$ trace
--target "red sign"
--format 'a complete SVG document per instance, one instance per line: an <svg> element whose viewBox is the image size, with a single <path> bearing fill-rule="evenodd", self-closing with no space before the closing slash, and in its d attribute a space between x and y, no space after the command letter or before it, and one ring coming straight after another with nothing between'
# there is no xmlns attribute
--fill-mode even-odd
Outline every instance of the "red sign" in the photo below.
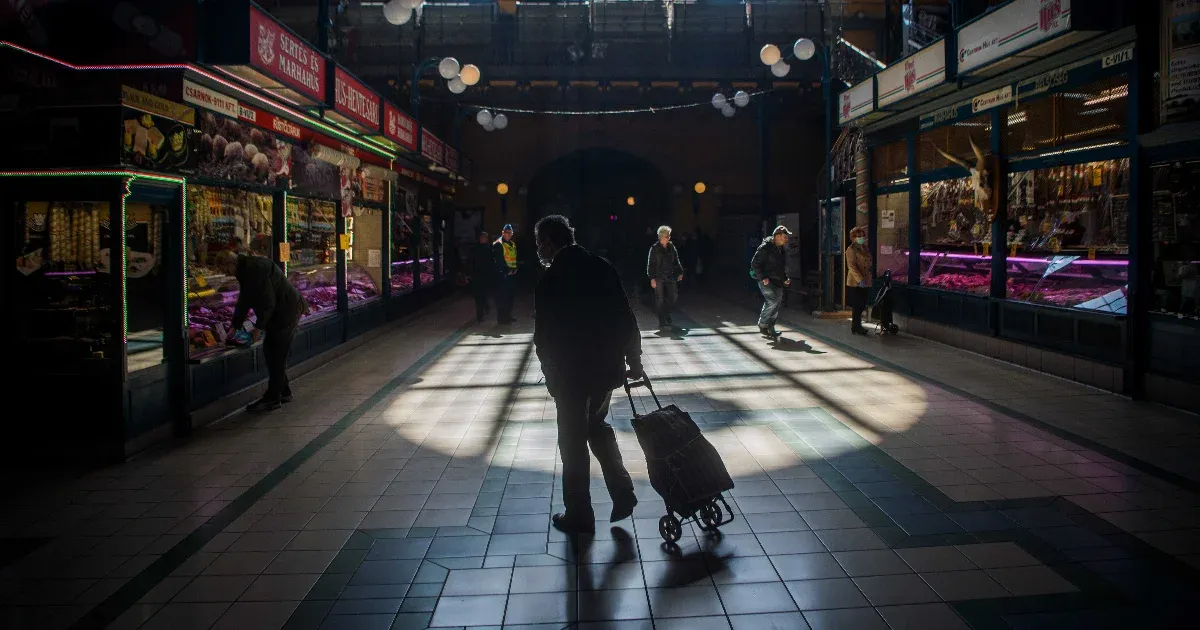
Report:
<svg viewBox="0 0 1200 630"><path fill-rule="evenodd" d="M380 97L340 67L335 69L335 111L345 115L373 130L378 130L380 126Z"/></svg>
<svg viewBox="0 0 1200 630"><path fill-rule="evenodd" d="M251 65L302 93L319 101L324 101L326 97L325 69L326 59L314 48L292 34L288 30L251 4L250 11L250 61Z"/></svg>
<svg viewBox="0 0 1200 630"><path fill-rule="evenodd" d="M440 165L444 164L445 156L445 144L432 133L426 129L422 128L421 133L421 155Z"/></svg>
<svg viewBox="0 0 1200 630"><path fill-rule="evenodd" d="M384 107L385 118L383 131L385 136L409 151L417 151L416 124L414 119L390 103L385 102Z"/></svg>
<svg viewBox="0 0 1200 630"><path fill-rule="evenodd" d="M445 165L451 172L459 172L459 152L455 149L447 145L444 152L445 160Z"/></svg>
<svg viewBox="0 0 1200 630"><path fill-rule="evenodd" d="M906 92L911 92L915 89L916 79L916 68L915 59L909 59L905 60L904 71L904 83Z"/></svg>
<svg viewBox="0 0 1200 630"><path fill-rule="evenodd" d="M255 125L275 132L298 141L302 139L304 129L294 122L267 112L238 103L238 118Z"/></svg>
<svg viewBox="0 0 1200 630"><path fill-rule="evenodd" d="M1051 29L1062 13L1062 5L1061 0L1042 0L1039 10L1039 26L1042 31L1046 31Z"/></svg>

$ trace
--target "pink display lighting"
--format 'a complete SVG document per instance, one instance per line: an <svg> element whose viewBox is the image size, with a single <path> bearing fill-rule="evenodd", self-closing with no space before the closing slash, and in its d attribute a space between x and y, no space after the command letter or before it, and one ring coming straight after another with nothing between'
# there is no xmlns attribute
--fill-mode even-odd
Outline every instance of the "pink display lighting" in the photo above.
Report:
<svg viewBox="0 0 1200 630"><path fill-rule="evenodd" d="M82 271L60 272L48 272L43 275L49 277L62 276L74 276L97 275L98 272L94 270L89 271Z"/></svg>
<svg viewBox="0 0 1200 630"><path fill-rule="evenodd" d="M415 261L409 260L404 261L400 261L394 262L393 261L392 266L404 265L408 265L413 263ZM431 262L433 258L425 258L420 260L416 261L420 263Z"/></svg>
<svg viewBox="0 0 1200 630"><path fill-rule="evenodd" d="M963 254L944 252L921 252L921 257L967 259L980 261L985 260L991 260L991 256L987 256L968 254ZM1128 266L1128 260L1095 260L1079 259L1071 264L1102 266ZM1053 261L1046 259L1015 257L1009 257L1005 259L1010 262L1014 262L1032 264L1047 264Z"/></svg>

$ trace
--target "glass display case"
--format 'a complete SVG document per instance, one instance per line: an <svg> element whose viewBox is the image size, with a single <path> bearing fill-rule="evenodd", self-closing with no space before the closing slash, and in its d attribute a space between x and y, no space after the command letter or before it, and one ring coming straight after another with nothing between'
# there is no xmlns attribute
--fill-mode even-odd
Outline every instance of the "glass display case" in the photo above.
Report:
<svg viewBox="0 0 1200 630"><path fill-rule="evenodd" d="M338 208L335 202L288 196L286 205L287 237L289 252L286 269L289 282L298 289L308 304L308 312L302 318L302 323L335 311L337 307L337 241L336 224Z"/></svg>
<svg viewBox="0 0 1200 630"><path fill-rule="evenodd" d="M921 184L921 284L928 287L986 297L990 292L991 274L990 257L984 255L991 242L991 222L977 202L970 177Z"/></svg>
<svg viewBox="0 0 1200 630"><path fill-rule="evenodd" d="M134 372L164 363L166 359L163 336L167 287L162 264L165 243L163 229L167 216L167 208L144 203L127 202L125 206L125 222L128 271L126 275L127 333L127 372Z"/></svg>
<svg viewBox="0 0 1200 630"><path fill-rule="evenodd" d="M1129 160L1121 159L1011 173L1009 177L1009 222L1007 228L1009 299L1106 312L1124 312L1124 295L1128 281Z"/></svg>
<svg viewBox="0 0 1200 630"><path fill-rule="evenodd" d="M423 210L420 218L420 232L418 250L419 287L430 287L434 282L434 246L432 216L428 212Z"/></svg>
<svg viewBox="0 0 1200 630"><path fill-rule="evenodd" d="M1154 262L1152 266L1154 294L1152 310L1160 313L1195 318L1200 317L1200 189L1200 161L1155 165L1152 170L1154 199L1152 233Z"/></svg>
<svg viewBox="0 0 1200 630"><path fill-rule="evenodd" d="M905 192L880 195L876 197L877 223L877 248L876 255L877 273L882 276L885 271L890 270L894 282L907 283L909 263L909 194Z"/></svg>
<svg viewBox="0 0 1200 630"><path fill-rule="evenodd" d="M88 368L114 358L110 353L119 350L113 335L119 334L120 309L113 304L114 286L109 264L110 204L103 202L28 202L20 205L14 221L16 253L15 270L9 287L11 302L8 306L15 329L9 332L15 337L14 357L20 357L21 370L37 370L49 374L88 374L94 371Z"/></svg>
<svg viewBox="0 0 1200 630"><path fill-rule="evenodd" d="M413 240L417 211L417 202L416 191L396 186L395 193L394 206L391 223L391 266L390 287L392 296L402 295L413 291L415 278Z"/></svg>
<svg viewBox="0 0 1200 630"><path fill-rule="evenodd" d="M236 277L223 275L218 266L220 260L242 253L270 257L272 252L272 229L273 201L271 196L246 191L204 186L191 186L189 190L187 216L188 246L188 321L190 353L193 359L222 351L239 293Z"/></svg>
<svg viewBox="0 0 1200 630"><path fill-rule="evenodd" d="M361 304L379 297L382 284L382 245L383 211L355 205L352 216L346 218L346 232L349 237L350 245L346 252L348 301L351 307L357 304Z"/></svg>

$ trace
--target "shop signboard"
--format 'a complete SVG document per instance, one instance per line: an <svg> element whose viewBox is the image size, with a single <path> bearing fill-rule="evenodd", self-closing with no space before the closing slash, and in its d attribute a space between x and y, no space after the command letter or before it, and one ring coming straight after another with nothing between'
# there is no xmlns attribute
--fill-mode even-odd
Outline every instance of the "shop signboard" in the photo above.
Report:
<svg viewBox="0 0 1200 630"><path fill-rule="evenodd" d="M318 51L256 6L250 6L249 34L252 39L250 61L252 66L274 78L317 100L325 100L326 60Z"/></svg>
<svg viewBox="0 0 1200 630"><path fill-rule="evenodd" d="M445 144L427 129L421 128L421 155L439 165L443 165L445 158Z"/></svg>
<svg viewBox="0 0 1200 630"><path fill-rule="evenodd" d="M203 14L205 23L200 27L205 36L204 61L227 71L287 101L307 106L315 106L327 104L329 83L333 78L328 68L329 62L323 54L255 4L246 0L206 0Z"/></svg>
<svg viewBox="0 0 1200 630"><path fill-rule="evenodd" d="M335 67L334 74L334 112L345 117L345 122L349 122L372 134L380 129L381 115L381 98L373 91L357 79L340 67Z"/></svg>
<svg viewBox="0 0 1200 630"><path fill-rule="evenodd" d="M388 182L363 175L361 177L361 196L364 201L384 204L387 200Z"/></svg>
<svg viewBox="0 0 1200 630"><path fill-rule="evenodd" d="M183 96L185 101L203 108L234 118L238 117L238 102L235 98L229 97L217 91L185 79L183 83Z"/></svg>
<svg viewBox="0 0 1200 630"><path fill-rule="evenodd" d="M459 151L447 145L444 152L446 168L455 173L459 172L460 164Z"/></svg>
<svg viewBox="0 0 1200 630"><path fill-rule="evenodd" d="M972 98L972 113L977 114L1012 102L1014 92L1012 84L1004 87L981 94Z"/></svg>
<svg viewBox="0 0 1200 630"><path fill-rule="evenodd" d="M1072 20L1072 0L1013 0L1007 4L959 29L957 33L957 69L960 74L972 71L1070 31Z"/></svg>
<svg viewBox="0 0 1200 630"><path fill-rule="evenodd" d="M417 134L416 130L417 126L415 120L410 116L391 103L384 101L384 120L383 135L403 148L414 153L418 150Z"/></svg>
<svg viewBox="0 0 1200 630"><path fill-rule="evenodd" d="M1161 68L1162 84L1160 88L1162 100L1160 114L1163 123L1200 120L1200 3L1195 0L1164 0L1162 41L1163 49Z"/></svg>
<svg viewBox="0 0 1200 630"><path fill-rule="evenodd" d="M875 87L874 78L872 77L842 92L840 96L838 119L840 125L844 125L874 111L875 101Z"/></svg>
<svg viewBox="0 0 1200 630"><path fill-rule="evenodd" d="M1134 71L1131 64L1134 54L1134 46L1125 45L1104 54L1061 67L1019 82L1015 89L1015 98L1023 99L1042 94L1061 92L1075 86L1091 82L1106 77Z"/></svg>
<svg viewBox="0 0 1200 630"><path fill-rule="evenodd" d="M945 83L947 79L946 41L943 39L879 72L876 76L878 93L878 106L882 108L924 91Z"/></svg>
<svg viewBox="0 0 1200 630"><path fill-rule="evenodd" d="M195 162L192 127L195 123L195 109L163 99L122 85L122 163L144 168L175 172L189 171Z"/></svg>

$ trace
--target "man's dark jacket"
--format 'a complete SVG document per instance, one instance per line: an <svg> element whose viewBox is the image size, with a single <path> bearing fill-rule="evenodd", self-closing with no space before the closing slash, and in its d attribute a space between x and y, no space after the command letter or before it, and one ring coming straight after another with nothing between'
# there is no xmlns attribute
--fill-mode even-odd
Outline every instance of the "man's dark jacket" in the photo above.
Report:
<svg viewBox="0 0 1200 630"><path fill-rule="evenodd" d="M499 273L497 269L493 250L491 245L487 244L477 243L470 250L469 257L472 283L478 287L489 287L496 283Z"/></svg>
<svg viewBox="0 0 1200 630"><path fill-rule="evenodd" d="M623 386L627 363L640 368L641 349L639 329L616 270L609 262L590 253L579 245L571 245L559 251L537 286L535 293L535 349L552 396L573 392L597 392Z"/></svg>
<svg viewBox="0 0 1200 630"><path fill-rule="evenodd" d="M782 286L787 279L787 255L786 248L775 245L773 237L767 237L760 245L752 258L751 267L755 279L761 282L764 279L768 279L774 284Z"/></svg>
<svg viewBox="0 0 1200 630"><path fill-rule="evenodd" d="M647 277L652 280L674 280L683 274L684 270L680 260L680 256L674 244L669 241L666 247L662 246L661 242L657 242L650 248L647 264Z"/></svg>
<svg viewBox="0 0 1200 630"><path fill-rule="evenodd" d="M234 312L232 323L233 331L241 327L249 311L253 310L256 316L255 327L261 329L285 329L297 325L301 316L308 311L307 304L300 292L292 286L278 265L265 257L243 255L238 257L235 275L238 281L240 291Z"/></svg>

